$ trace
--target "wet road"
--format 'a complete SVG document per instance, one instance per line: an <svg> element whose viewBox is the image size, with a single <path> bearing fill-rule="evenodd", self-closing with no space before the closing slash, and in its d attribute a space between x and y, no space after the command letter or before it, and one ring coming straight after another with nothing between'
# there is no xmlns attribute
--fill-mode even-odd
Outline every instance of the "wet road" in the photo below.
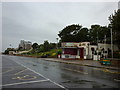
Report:
<svg viewBox="0 0 120 90"><path fill-rule="evenodd" d="M51 62L43 60L40 58L31 58L15 56L2 56L3 64L3 85L4 87L17 88L15 87L20 88L25 86L26 88L31 87L36 88L34 87L41 88L61 88L65 89L72 88L120 88L118 84L120 84L120 73L114 70L110 70L106 69L98 68L83 66L68 64L61 63L55 62ZM18 83L15 85L10 85L13 83ZM18 82L22 82L22 86L20 83ZM27 85L23 84L27 82ZM31 73L32 72L34 73ZM43 83L40 83L41 82Z"/></svg>

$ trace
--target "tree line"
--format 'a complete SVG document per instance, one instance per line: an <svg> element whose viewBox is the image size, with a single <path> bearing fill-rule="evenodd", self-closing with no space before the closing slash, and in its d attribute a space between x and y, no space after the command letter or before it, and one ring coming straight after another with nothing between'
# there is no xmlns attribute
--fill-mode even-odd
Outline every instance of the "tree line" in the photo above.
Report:
<svg viewBox="0 0 120 90"><path fill-rule="evenodd" d="M61 31L60 31L58 35L61 39L61 42L87 42L85 41L90 42L97 43L97 40L102 43L102 42L106 41L105 40L104 36L106 35L107 38L106 39L107 43L110 43L110 28L109 28L105 26L95 25L91 25L91 28L90 29L86 28L82 28L82 26L78 24L78 25L73 24L71 25L70 25L66 27Z"/></svg>
<svg viewBox="0 0 120 90"><path fill-rule="evenodd" d="M102 43L111 43L111 28L112 30L113 40L113 44L116 44L118 47L120 51L120 10L119 8L116 12L115 10L115 13L109 16L108 19L111 22L107 25L109 26L92 25L91 25L90 29L83 27L81 26L83 25L75 24L69 25L64 28L60 31L59 32L58 36L60 37L60 42L86 42L84 41L90 42L95 44L96 43L97 45L97 42Z"/></svg>
<svg viewBox="0 0 120 90"><path fill-rule="evenodd" d="M33 43L32 48L33 48L32 53L37 53L49 51L49 50L54 49L58 46L57 45L56 43L49 43L47 39L46 41L43 42L45 43L38 45L37 43Z"/></svg>
<svg viewBox="0 0 120 90"><path fill-rule="evenodd" d="M82 27L82 25L76 24L69 25L65 27L60 31L59 32L58 36L60 37L59 43L49 43L46 39L43 44L37 45L39 44L35 43L32 45L33 49L32 52L35 53L45 52L50 50L53 49L57 48L57 46L60 47L60 43L63 42L91 42L93 44L97 44L97 42L102 43L106 43L110 44L111 42L111 28L113 32L112 31L113 37L113 43L118 45L118 46L120 50L120 29L119 31L120 27L120 9L119 9L113 14L109 16L111 17L108 17L108 18L110 22L108 25L108 26L95 25L91 25L91 27L89 29L85 27Z"/></svg>
<svg viewBox="0 0 120 90"><path fill-rule="evenodd" d="M90 42L94 44L97 44L97 42L102 43L111 43L111 30L112 28L113 40L113 44L116 44L118 47L120 51L120 9L118 9L115 13L109 16L108 19L111 22L107 25L109 26L92 25L91 26L89 29L85 27L81 26L83 25L75 24L69 25L65 27L60 31L59 31L58 35L60 38L59 43L55 44L57 43L50 43L46 40L45 42L44 40L44 43L39 45L36 43L33 44L32 47L33 48L32 53L37 53L49 51L49 50L54 49L58 46L59 47L60 47L60 43L63 42ZM5 50L6 53L9 53L7 52L11 50Z"/></svg>

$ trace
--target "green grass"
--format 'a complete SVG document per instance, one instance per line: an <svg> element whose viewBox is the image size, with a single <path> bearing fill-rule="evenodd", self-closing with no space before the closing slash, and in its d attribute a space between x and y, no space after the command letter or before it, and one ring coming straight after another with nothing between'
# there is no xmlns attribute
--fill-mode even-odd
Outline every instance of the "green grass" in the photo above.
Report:
<svg viewBox="0 0 120 90"><path fill-rule="evenodd" d="M32 52L27 53L27 55L40 57L43 56L47 55L49 57L54 57L52 58L57 57L57 55L62 53L62 50L60 49L53 49L51 50L46 52L36 53L30 53Z"/></svg>

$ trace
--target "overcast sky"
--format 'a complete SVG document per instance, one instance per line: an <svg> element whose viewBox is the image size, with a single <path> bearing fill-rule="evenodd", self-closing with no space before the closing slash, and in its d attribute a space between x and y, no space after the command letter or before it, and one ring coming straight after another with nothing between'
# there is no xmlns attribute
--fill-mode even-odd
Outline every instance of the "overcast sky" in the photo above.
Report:
<svg viewBox="0 0 120 90"><path fill-rule="evenodd" d="M9 47L12 47L17 48L20 41L21 40L28 40L32 42L32 43L36 42L39 44L43 43L45 41L43 40L48 40L50 42L57 42L56 37L58 37L57 35L65 26L73 24L79 24L83 26L84 27L89 27L94 24L98 24L103 25L103 26L108 25L109 21L108 18L118 7L118 3L116 2L25 2L3 2L2 5L2 50L4 50ZM12 46L9 45L11 44Z"/></svg>

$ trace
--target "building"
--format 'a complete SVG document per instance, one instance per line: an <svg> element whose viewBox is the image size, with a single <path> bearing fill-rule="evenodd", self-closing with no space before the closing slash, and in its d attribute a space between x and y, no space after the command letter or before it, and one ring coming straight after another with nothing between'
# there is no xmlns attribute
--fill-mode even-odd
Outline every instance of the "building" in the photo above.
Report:
<svg viewBox="0 0 120 90"><path fill-rule="evenodd" d="M30 41L26 41L24 44L25 48L24 46L25 50L27 50L32 48L32 43Z"/></svg>
<svg viewBox="0 0 120 90"><path fill-rule="evenodd" d="M15 51L9 51L9 55L11 55L15 54Z"/></svg>
<svg viewBox="0 0 120 90"><path fill-rule="evenodd" d="M19 45L19 49L20 48L24 50L28 50L32 48L32 43L29 41L27 41L21 40Z"/></svg>
<svg viewBox="0 0 120 90"><path fill-rule="evenodd" d="M98 60L102 57L105 58L103 57L108 57L108 53L109 54L111 50L111 46L110 44L106 44L98 43L98 45L93 44L89 42L82 42L76 43L78 42L74 43L76 42L62 42L61 45L62 51L63 49L62 53L61 58L66 59L81 59L81 60L85 59L89 59ZM114 50L118 50L117 46L114 45Z"/></svg>
<svg viewBox="0 0 120 90"><path fill-rule="evenodd" d="M98 47L93 45L94 46L90 46L90 42L81 42L77 43L71 42L63 42L61 45L62 51L63 49L62 56L60 56L64 59L80 59L84 60L82 59L92 58L92 49L91 48L95 49Z"/></svg>

